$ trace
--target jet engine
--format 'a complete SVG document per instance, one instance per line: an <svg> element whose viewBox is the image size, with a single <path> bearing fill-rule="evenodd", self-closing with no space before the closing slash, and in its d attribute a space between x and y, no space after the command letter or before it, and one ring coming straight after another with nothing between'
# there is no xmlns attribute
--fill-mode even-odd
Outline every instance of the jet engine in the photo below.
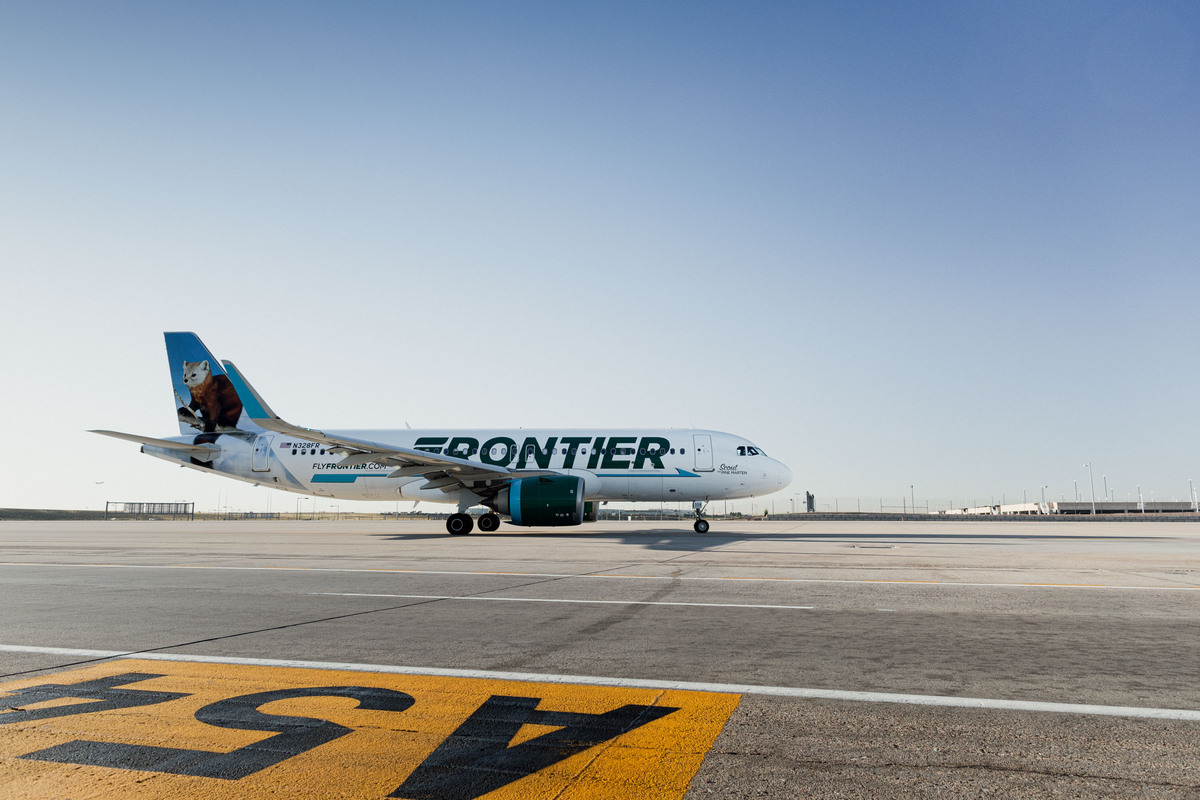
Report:
<svg viewBox="0 0 1200 800"><path fill-rule="evenodd" d="M510 517L512 524L522 526L556 526L579 525L584 521L584 481L581 477L565 475L526 478L515 480L500 490L491 505L494 510Z"/></svg>

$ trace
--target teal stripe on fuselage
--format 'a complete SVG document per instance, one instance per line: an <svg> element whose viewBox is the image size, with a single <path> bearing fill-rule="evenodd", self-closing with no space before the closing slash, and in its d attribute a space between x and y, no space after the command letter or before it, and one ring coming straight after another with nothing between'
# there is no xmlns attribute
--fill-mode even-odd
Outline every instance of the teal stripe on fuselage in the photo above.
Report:
<svg viewBox="0 0 1200 800"><path fill-rule="evenodd" d="M701 477L699 474L687 471L680 468L676 468L676 474L666 474L659 472L621 473L596 473L597 477L604 478L635 478L658 477Z"/></svg>
<svg viewBox="0 0 1200 800"><path fill-rule="evenodd" d="M312 479L312 483L332 483L343 484L354 483L359 477L386 477L388 473L383 472L371 473L350 475L340 474L315 474Z"/></svg>

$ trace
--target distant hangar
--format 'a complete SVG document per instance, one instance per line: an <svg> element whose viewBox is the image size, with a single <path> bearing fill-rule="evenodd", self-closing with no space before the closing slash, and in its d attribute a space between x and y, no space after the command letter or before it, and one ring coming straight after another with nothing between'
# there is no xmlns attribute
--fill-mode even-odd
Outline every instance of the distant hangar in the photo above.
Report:
<svg viewBox="0 0 1200 800"><path fill-rule="evenodd" d="M1154 501L1146 502L1126 501L1079 501L1053 501L1045 503L1038 502L1014 504L1005 504L949 509L938 513L947 515L996 516L1021 515L1071 515L1110 514L1140 514L1187 513L1196 511L1194 504L1188 501Z"/></svg>

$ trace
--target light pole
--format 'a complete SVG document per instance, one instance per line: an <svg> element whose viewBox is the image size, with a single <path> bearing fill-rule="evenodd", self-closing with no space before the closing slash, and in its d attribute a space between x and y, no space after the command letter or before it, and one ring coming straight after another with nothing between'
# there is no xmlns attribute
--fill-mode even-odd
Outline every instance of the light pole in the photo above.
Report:
<svg viewBox="0 0 1200 800"><path fill-rule="evenodd" d="M1042 513L1048 513L1048 507L1046 503L1045 494L1045 489L1048 488L1048 485L1041 485L1041 491Z"/></svg>
<svg viewBox="0 0 1200 800"><path fill-rule="evenodd" d="M1104 486L1104 494L1103 496L1105 500L1109 500L1109 491L1107 481L1107 475L1102 475Z"/></svg>
<svg viewBox="0 0 1200 800"><path fill-rule="evenodd" d="M1200 510L1197 506L1197 501L1195 489L1193 487L1193 480L1189 478L1189 496L1193 503L1193 511Z"/></svg>
<svg viewBox="0 0 1200 800"><path fill-rule="evenodd" d="M1140 485L1137 485L1137 491L1139 498L1139 509L1144 515L1145 511L1145 506L1143 498L1142 491Z"/></svg>
<svg viewBox="0 0 1200 800"><path fill-rule="evenodd" d="M1094 488L1094 476L1092 466L1090 463L1083 465L1089 469L1089 475L1091 490L1091 511L1092 515L1097 514L1096 510Z"/></svg>
<svg viewBox="0 0 1200 800"><path fill-rule="evenodd" d="M913 514L916 514L915 499L915 490L914 485L910 485L910 489L912 505L911 505Z"/></svg>

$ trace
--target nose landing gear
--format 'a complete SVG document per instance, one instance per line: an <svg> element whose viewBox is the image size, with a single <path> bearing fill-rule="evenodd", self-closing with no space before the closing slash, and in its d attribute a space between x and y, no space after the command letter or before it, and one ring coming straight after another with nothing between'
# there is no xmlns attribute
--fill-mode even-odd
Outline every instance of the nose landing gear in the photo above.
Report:
<svg viewBox="0 0 1200 800"><path fill-rule="evenodd" d="M703 512L707 505L706 501L693 501L693 506L695 514L694 530L698 533L703 534L708 532L710 526L708 521L703 518Z"/></svg>

